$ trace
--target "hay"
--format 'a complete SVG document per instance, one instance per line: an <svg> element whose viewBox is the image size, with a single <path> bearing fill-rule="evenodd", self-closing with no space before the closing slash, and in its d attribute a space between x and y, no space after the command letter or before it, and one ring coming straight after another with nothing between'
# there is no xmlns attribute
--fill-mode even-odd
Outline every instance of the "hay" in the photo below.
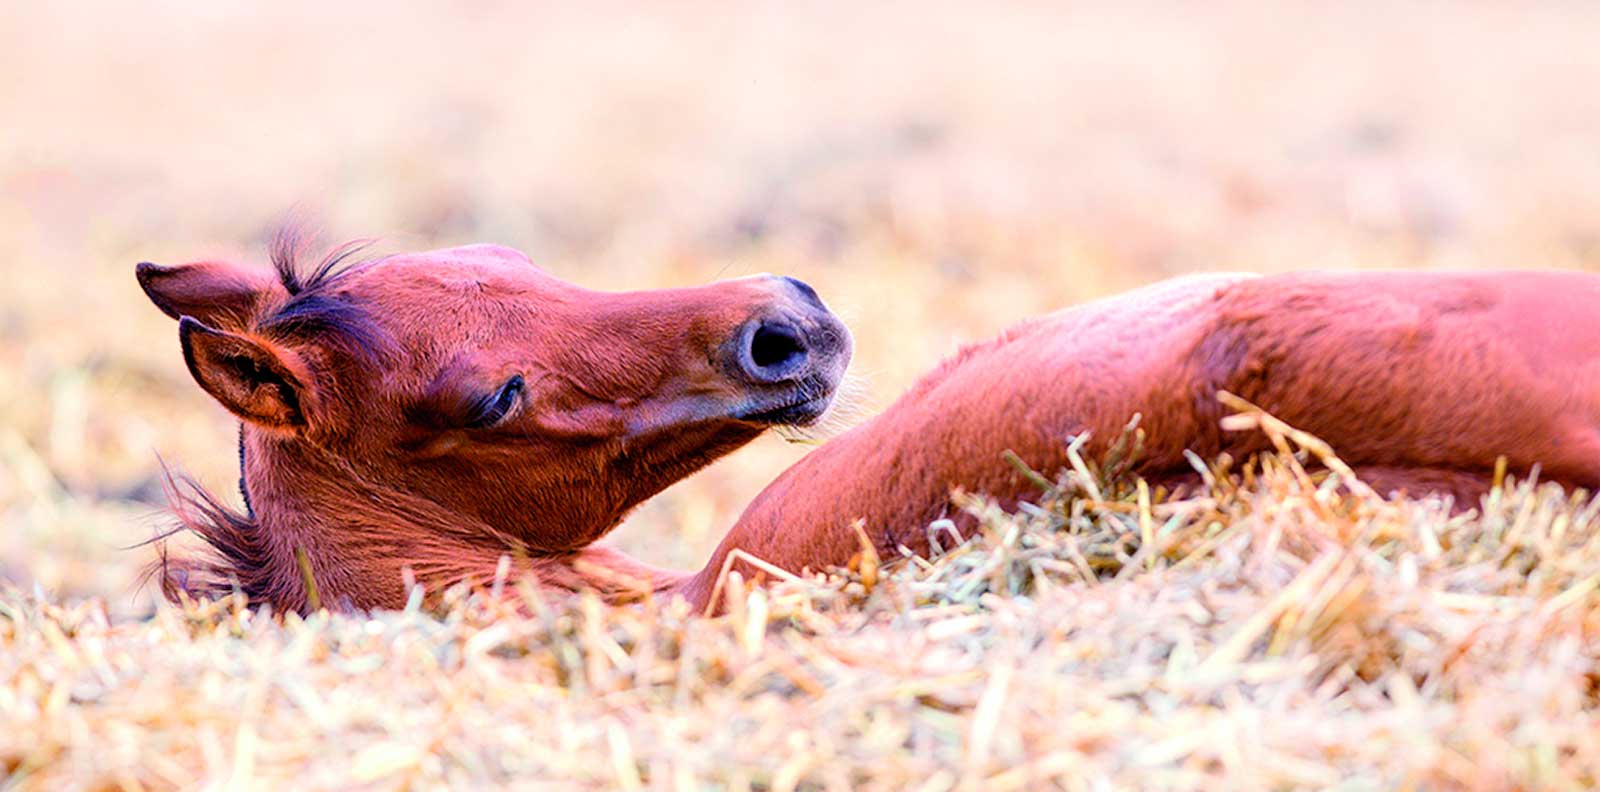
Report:
<svg viewBox="0 0 1600 792"><path fill-rule="evenodd" d="M1242 406L1235 424L1269 431L1284 450L1212 480L1204 492L1170 501L1119 472L1120 459L1082 461L1051 481L1040 505L1008 514L983 497L959 496L981 529L961 542L950 524L931 527L943 552L930 559L894 559L762 588L727 580L728 616L704 620L677 603L608 607L591 595L557 597L513 584L499 597L449 591L438 609L354 615L272 616L225 601L162 608L152 619L113 622L99 600L66 605L14 590L0 597L0 753L8 787L35 789L227 786L270 788L549 786L582 788L1067 789L1586 788L1600 781L1600 503L1531 482L1509 483L1464 517L1437 501L1385 500L1338 474L1326 447ZM1133 430L1119 454L1137 453Z"/></svg>

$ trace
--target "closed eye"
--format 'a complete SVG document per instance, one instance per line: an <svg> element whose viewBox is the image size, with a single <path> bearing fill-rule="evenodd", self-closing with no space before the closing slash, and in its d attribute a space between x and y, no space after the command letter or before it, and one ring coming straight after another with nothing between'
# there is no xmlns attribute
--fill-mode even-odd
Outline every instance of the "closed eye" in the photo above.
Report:
<svg viewBox="0 0 1600 792"><path fill-rule="evenodd" d="M465 428L474 429L489 428L503 421L520 403L525 386L524 378L520 375L515 375L495 392L478 400L469 411Z"/></svg>

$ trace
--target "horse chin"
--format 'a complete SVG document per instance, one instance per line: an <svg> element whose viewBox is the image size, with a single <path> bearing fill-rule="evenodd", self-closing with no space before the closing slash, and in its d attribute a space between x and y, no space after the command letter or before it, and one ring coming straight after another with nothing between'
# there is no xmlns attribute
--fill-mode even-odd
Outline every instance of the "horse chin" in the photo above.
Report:
<svg viewBox="0 0 1600 792"><path fill-rule="evenodd" d="M824 395L793 403L741 415L739 419L745 422L770 427L806 427L818 423L827 412L832 403L832 392Z"/></svg>
<svg viewBox="0 0 1600 792"><path fill-rule="evenodd" d="M758 394L751 394L726 416L745 423L765 427L783 427L803 428L817 424L831 411L840 392L843 377L820 375L789 383L783 388Z"/></svg>
<svg viewBox="0 0 1600 792"><path fill-rule="evenodd" d="M769 425L777 434L788 442L806 444L818 444L849 430L866 417L870 400L868 384L865 379L855 376L845 376L832 390L829 396L823 398L820 412L814 415L792 416L795 420Z"/></svg>
<svg viewBox="0 0 1600 792"><path fill-rule="evenodd" d="M839 410L842 383L829 379L813 378L763 393L725 394L702 393L691 396L660 400L643 409L644 405L636 405L632 414L628 416L626 430L617 438L628 446L638 447L642 443L657 444L664 439L733 433L753 437L768 429L802 432L830 420Z"/></svg>

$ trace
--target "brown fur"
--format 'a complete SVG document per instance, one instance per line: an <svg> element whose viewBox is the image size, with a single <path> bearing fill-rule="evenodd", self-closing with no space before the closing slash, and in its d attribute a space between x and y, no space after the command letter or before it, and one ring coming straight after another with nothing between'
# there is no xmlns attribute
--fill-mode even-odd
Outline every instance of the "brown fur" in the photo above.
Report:
<svg viewBox="0 0 1600 792"><path fill-rule="evenodd" d="M1191 277L1174 280L1028 322L987 343L970 347L942 365L882 414L814 451L775 480L750 505L703 570L679 587L693 602L705 603L728 552L736 547L789 570L845 564L860 548L852 523L861 518L883 554L901 546L925 554L928 522L950 514L949 493L956 485L1014 502L1036 490L1000 457L1010 449L1036 470L1055 471L1066 465L1066 437L1084 432L1104 443L1116 439L1133 413L1141 414L1150 440L1139 473L1158 482L1188 479L1184 448L1208 458L1227 452L1238 458L1263 449L1259 435L1222 433L1217 390L1228 390L1326 440L1379 491L1450 495L1471 506L1488 489L1497 457L1505 454L1513 472L1541 466L1545 478L1593 491L1600 483L1600 276L1567 272L1375 272Z"/></svg>
<svg viewBox="0 0 1600 792"><path fill-rule="evenodd" d="M217 559L174 569L177 582L212 590L237 584L253 599L302 610L307 605L293 551L306 551L325 601L364 607L400 605L402 567L429 583L488 578L504 553L547 586L598 586L616 598L671 591L705 607L725 558L736 547L792 571L846 563L860 546L852 524L860 518L881 550L927 552L926 524L950 513L949 494L957 485L1015 502L1033 489L1001 456L1011 450L1036 470L1060 469L1068 437L1086 432L1103 444L1138 412L1151 439L1138 473L1160 483L1190 475L1184 452L1241 457L1262 449L1258 436L1222 432L1217 391L1230 390L1328 441L1377 488L1474 499L1486 489L1497 457L1570 486L1600 487L1600 276L1556 272L1339 273L1181 278L1027 322L945 361L881 415L822 446L779 477L755 499L701 571L684 575L650 568L594 543L639 501L756 436L766 424L746 418L751 402L827 401L848 359L847 335L813 297L773 279L747 279L695 289L608 295L578 289L536 271L517 252L482 246L393 258L299 283L263 280L217 264L197 265L187 277L141 269L141 280L161 307L217 326L186 330L186 350L199 382L244 419L244 477L257 514L234 515L197 490L176 499L181 519L220 551ZM776 313L800 318L818 347L815 375L781 389L728 375L727 346L754 317ZM463 429L494 386L513 370L526 374L530 396L512 423L489 431ZM217 307L205 306L206 279L216 282Z"/></svg>
<svg viewBox="0 0 1600 792"><path fill-rule="evenodd" d="M296 557L304 553L323 603L396 607L405 601L403 569L434 589L462 579L490 580L502 556L515 557L518 572L557 587L595 586L622 598L663 587L673 578L595 543L642 500L752 439L774 422L814 420L843 374L850 352L848 333L801 283L764 275L697 288L625 293L596 293L554 279L513 250L483 245L339 265L340 253L303 277L287 240L274 251L277 278L214 261L176 267L139 266L139 280L158 307L179 318L183 353L198 384L242 420L241 467L249 513L238 514L181 478L171 487L179 521L214 548L210 557L167 562L163 589L211 595L237 587L253 601L301 611L309 607L308 588ZM786 327L807 349L795 362L764 369L748 355L754 327ZM497 402L513 378L523 387L498 406Z"/></svg>

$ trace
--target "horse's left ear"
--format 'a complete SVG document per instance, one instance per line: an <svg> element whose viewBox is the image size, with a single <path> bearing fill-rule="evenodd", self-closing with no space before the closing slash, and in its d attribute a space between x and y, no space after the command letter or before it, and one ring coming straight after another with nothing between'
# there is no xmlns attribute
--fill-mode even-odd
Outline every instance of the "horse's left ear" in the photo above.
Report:
<svg viewBox="0 0 1600 792"><path fill-rule="evenodd" d="M217 262L203 262L167 267L146 262L136 265L136 277L142 289L156 306L174 319L189 316L215 327L243 329L267 300L276 296L282 291L282 286L268 272Z"/></svg>
<svg viewBox="0 0 1600 792"><path fill-rule="evenodd" d="M215 329L190 316L183 316L179 325L183 354L191 374L202 388L226 408L242 419L265 428L291 432L306 428L306 405L314 397L310 372L294 351L270 342Z"/></svg>

